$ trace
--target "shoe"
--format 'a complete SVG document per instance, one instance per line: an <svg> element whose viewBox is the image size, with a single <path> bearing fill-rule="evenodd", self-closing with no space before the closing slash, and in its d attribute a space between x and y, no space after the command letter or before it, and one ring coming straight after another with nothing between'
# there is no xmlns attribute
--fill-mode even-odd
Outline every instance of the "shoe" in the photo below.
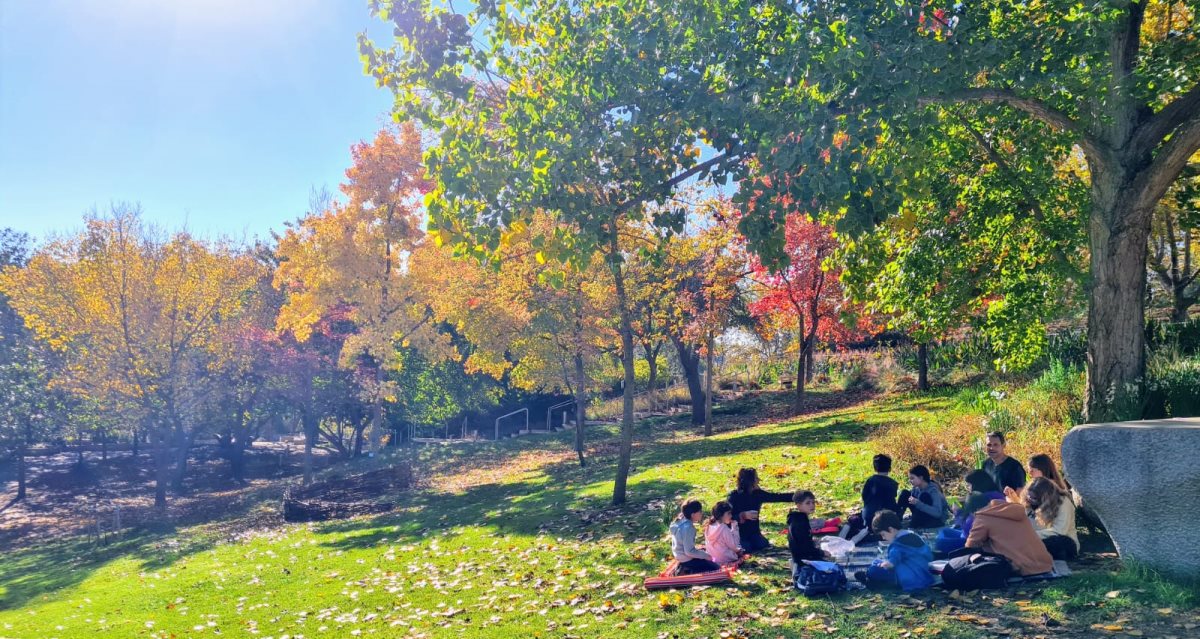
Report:
<svg viewBox="0 0 1200 639"><path fill-rule="evenodd" d="M854 576L855 580L861 583L866 583L867 577L867 572L862 570L854 572Z"/></svg>

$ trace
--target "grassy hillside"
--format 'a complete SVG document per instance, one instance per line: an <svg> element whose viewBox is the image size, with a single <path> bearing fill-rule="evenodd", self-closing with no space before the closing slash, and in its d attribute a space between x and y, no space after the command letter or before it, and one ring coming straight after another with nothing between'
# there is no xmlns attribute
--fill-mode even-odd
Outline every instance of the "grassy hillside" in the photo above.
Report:
<svg viewBox="0 0 1200 639"><path fill-rule="evenodd" d="M1113 561L1091 556L1077 576L1043 586L982 596L934 592L918 596L853 594L808 601L790 590L784 552L757 558L730 588L706 588L663 595L643 591L640 581L666 563L665 527L679 497L692 494L710 505L728 491L739 466L756 466L768 489L809 488L818 494L818 513L845 513L852 505L875 450L868 437L881 426L953 418L953 400L939 397L850 400L832 395L817 398L817 405L842 406L796 419L778 419L784 401L766 395L720 408L722 432L706 440L674 420L646 420L639 425L628 505L609 508L615 432L595 430L589 466L580 469L570 448L570 433L422 450L419 463L428 486L418 494L399 498L400 509L385 516L321 524L290 525L232 533L228 523L146 533L105 547L70 539L0 556L0 637L181 637L210 635L272 637L742 637L948 637L1124 634L1188 636L1200 624L1193 591L1127 571L1115 572ZM778 543L787 505L769 505L764 527Z"/></svg>

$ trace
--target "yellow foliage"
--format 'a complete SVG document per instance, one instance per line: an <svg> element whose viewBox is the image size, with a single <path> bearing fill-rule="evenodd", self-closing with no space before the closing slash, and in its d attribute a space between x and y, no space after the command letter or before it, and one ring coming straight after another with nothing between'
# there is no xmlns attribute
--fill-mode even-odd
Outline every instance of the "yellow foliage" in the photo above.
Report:
<svg viewBox="0 0 1200 639"><path fill-rule="evenodd" d="M136 211L116 211L109 217L89 217L84 232L51 241L39 250L24 268L9 268L0 275L0 288L34 334L64 356L65 366L61 383L89 397L134 402L151 411L162 411L164 404L183 401L181 394L193 391L187 377L214 360L228 356L223 327L234 323L251 308L262 268L247 252L229 244L202 242L183 232L164 238L145 227Z"/></svg>

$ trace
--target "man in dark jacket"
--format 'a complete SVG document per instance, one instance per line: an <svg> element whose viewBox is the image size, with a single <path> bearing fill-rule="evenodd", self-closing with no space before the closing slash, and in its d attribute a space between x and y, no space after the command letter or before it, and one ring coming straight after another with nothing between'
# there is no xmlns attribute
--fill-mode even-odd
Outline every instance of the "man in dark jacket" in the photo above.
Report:
<svg viewBox="0 0 1200 639"><path fill-rule="evenodd" d="M1026 485L1026 471L1019 461L1006 455L1005 449L1006 443L1003 433L993 432L987 435L985 448L988 457L980 468L993 479L1001 491L1008 487L1018 491Z"/></svg>

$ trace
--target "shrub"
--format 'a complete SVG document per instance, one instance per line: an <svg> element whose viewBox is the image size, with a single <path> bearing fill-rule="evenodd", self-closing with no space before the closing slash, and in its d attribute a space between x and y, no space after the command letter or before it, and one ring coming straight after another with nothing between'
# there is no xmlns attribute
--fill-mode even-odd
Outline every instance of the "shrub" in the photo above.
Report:
<svg viewBox="0 0 1200 639"><path fill-rule="evenodd" d="M984 456L983 439L986 432L1001 431L1006 435L1008 453L1023 462L1036 453L1044 453L1059 461L1062 437L1079 419L1079 411L1082 405L1083 377L1079 370L1059 364L1025 387L1007 390L978 387L964 388L955 395L953 412L948 416L895 426L877 435L879 447L888 452L902 465L919 463L928 466L944 478L957 479L968 470L979 466Z"/></svg>
<svg viewBox="0 0 1200 639"><path fill-rule="evenodd" d="M1200 415L1200 359L1194 358L1188 359L1173 355L1152 358L1148 370L1148 381L1144 417L1149 418L1182 417Z"/></svg>
<svg viewBox="0 0 1200 639"><path fill-rule="evenodd" d="M875 381L866 365L860 361L851 361L849 365L841 368L831 374L831 382L844 391L871 390L875 388Z"/></svg>
<svg viewBox="0 0 1200 639"><path fill-rule="evenodd" d="M896 460L895 469L918 464L926 465L936 477L956 479L976 465L976 447L983 433L983 417L976 415L965 415L959 414L946 419L929 419L890 427L876 437L878 449L886 452Z"/></svg>
<svg viewBox="0 0 1200 639"><path fill-rule="evenodd" d="M1161 321L1151 321L1146 324L1146 337L1150 350L1156 353L1173 353L1190 356L1200 354L1200 318L1195 318L1185 322L1176 323Z"/></svg>

